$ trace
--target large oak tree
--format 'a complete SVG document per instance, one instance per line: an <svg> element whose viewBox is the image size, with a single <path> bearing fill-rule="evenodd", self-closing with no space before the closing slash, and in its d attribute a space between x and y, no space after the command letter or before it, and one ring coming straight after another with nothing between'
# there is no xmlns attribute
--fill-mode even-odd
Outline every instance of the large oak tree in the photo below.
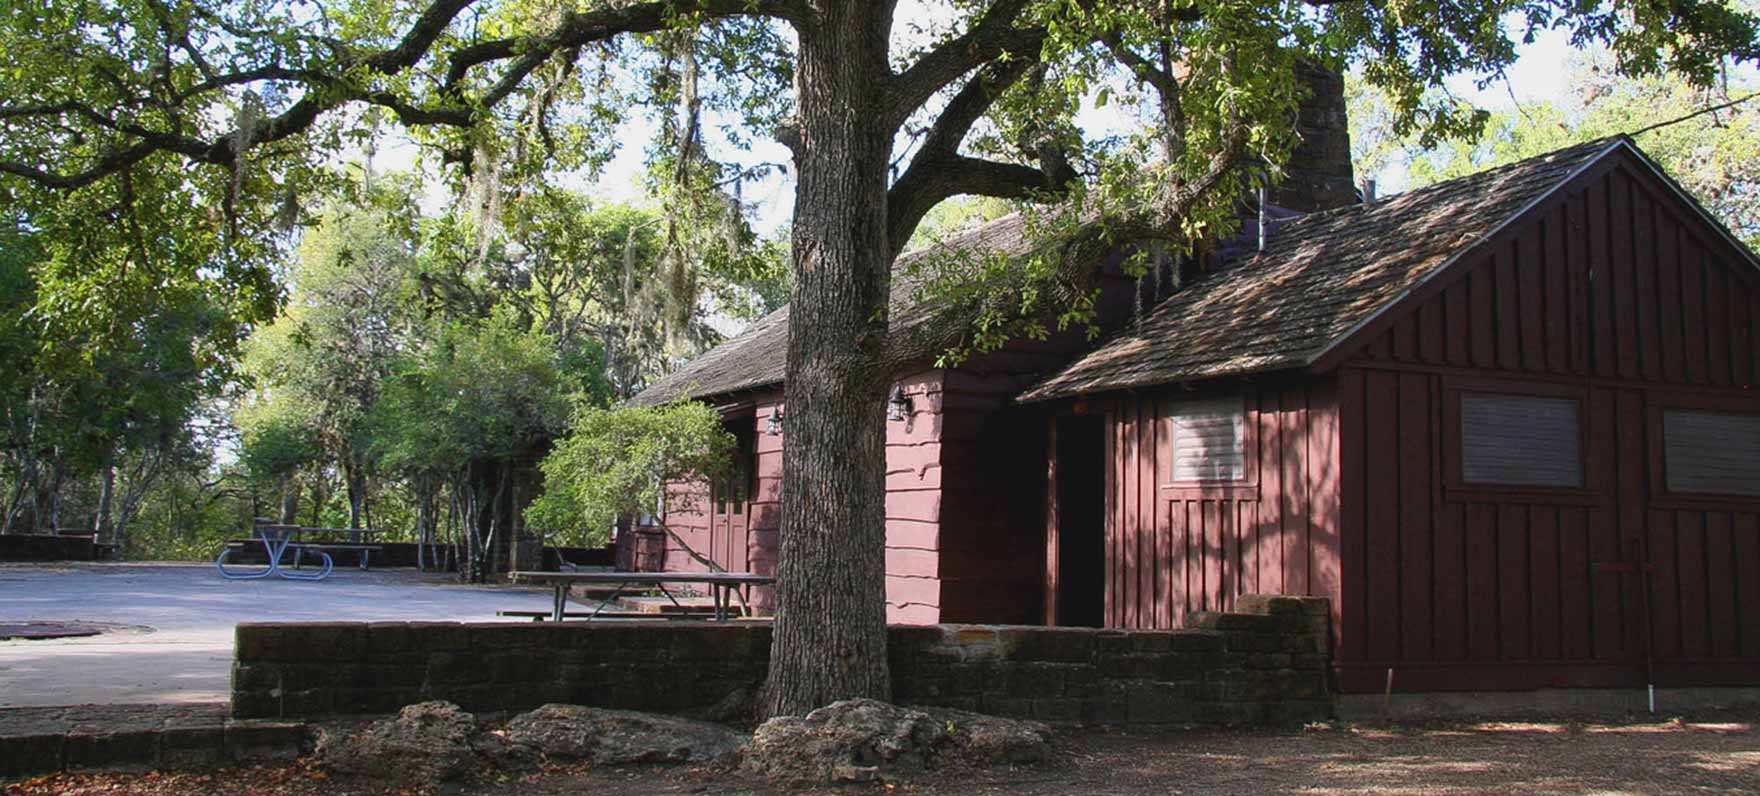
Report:
<svg viewBox="0 0 1760 796"><path fill-rule="evenodd" d="M1243 185L1272 178L1292 144L1297 58L1360 65L1364 79L1390 93L1402 129L1447 136L1471 133L1480 116L1425 91L1461 71L1496 77L1532 30L1564 25L1578 41L1606 44L1627 72L1674 71L1709 84L1723 58L1755 55L1755 18L1720 2L1545 0L943 0L903 19L897 0L585 0L559 5L533 0L262 0L60 0L10 12L0 26L0 172L16 201L55 202L52 192L97 191L167 157L224 175L210 204L242 217L257 211L238 198L278 194L295 204L307 168L379 116L394 118L487 191L602 159L612 124L643 108L661 122L649 154L695 197L734 187L745 174L712 162L713 154L767 135L789 146L796 181L780 577L767 711L794 714L843 696L888 697L884 624L883 439L890 265L927 211L960 194L1035 200L1068 209L1042 228L1067 240L1039 265L1049 275L1118 240L1150 238L1176 250L1218 230ZM1141 132L1090 141L1073 121L1085 102L1104 100L1136 110ZM677 194L674 209L715 207Z"/></svg>

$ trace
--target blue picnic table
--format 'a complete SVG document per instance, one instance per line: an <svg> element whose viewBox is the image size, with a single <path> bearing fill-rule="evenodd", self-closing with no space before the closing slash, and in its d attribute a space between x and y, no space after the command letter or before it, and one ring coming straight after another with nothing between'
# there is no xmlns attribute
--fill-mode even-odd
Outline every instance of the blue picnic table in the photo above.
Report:
<svg viewBox="0 0 1760 796"><path fill-rule="evenodd" d="M215 561L216 570L224 578L236 580L257 579L276 576L291 580L317 581L327 579L333 573L334 561L328 552L334 550L355 550L361 554L361 569L368 568L371 553L380 550L380 546L359 541L378 532L373 530L321 528L260 522L253 523L253 542L231 542L224 547ZM236 564L230 572L226 565L226 559L232 553L258 543L262 544L268 563L259 569L245 569ZM299 570L302 558L308 553L318 556L321 562L317 570L307 572ZM347 533L348 542L311 541L302 537L310 535L330 536ZM291 569L282 565L282 558L291 550L294 564Z"/></svg>

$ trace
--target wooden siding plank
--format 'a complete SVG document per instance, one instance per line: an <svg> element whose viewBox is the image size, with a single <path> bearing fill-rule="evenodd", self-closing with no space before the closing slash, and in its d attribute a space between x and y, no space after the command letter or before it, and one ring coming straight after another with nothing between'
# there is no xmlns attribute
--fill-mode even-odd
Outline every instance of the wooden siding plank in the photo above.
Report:
<svg viewBox="0 0 1760 796"><path fill-rule="evenodd" d="M1155 534L1155 509L1156 491L1160 491L1160 481L1156 481L1155 462L1155 400L1145 398L1137 403L1137 469L1140 473L1137 483L1137 525L1140 537L1139 546L1141 558L1137 575L1139 627L1162 627L1155 619L1155 606L1160 594L1156 585L1162 578L1162 559L1160 555L1160 544Z"/></svg>
<svg viewBox="0 0 1760 796"><path fill-rule="evenodd" d="M1219 500L1200 500L1200 515L1203 526L1204 550L1204 589L1203 610L1217 611L1222 610L1222 596L1225 590L1224 581L1225 574L1223 566L1226 553Z"/></svg>
<svg viewBox="0 0 1760 796"><path fill-rule="evenodd" d="M1391 359L1403 362L1417 361L1419 357L1419 350L1417 321L1414 314L1409 312L1396 319L1390 332L1391 342Z"/></svg>
<svg viewBox="0 0 1760 796"><path fill-rule="evenodd" d="M1476 267L1469 273L1470 307L1468 327L1472 336L1472 366L1484 368L1493 368L1497 367L1496 304L1496 278L1492 260Z"/></svg>
<svg viewBox="0 0 1760 796"><path fill-rule="evenodd" d="M1738 593L1737 609L1738 613L1740 654L1745 657L1760 657L1760 515L1749 513L1735 515L1733 523L1734 575Z"/></svg>
<svg viewBox="0 0 1760 796"><path fill-rule="evenodd" d="M1652 620L1650 624L1654 638L1654 650L1660 658L1680 658L1683 652L1682 613L1680 609L1679 571L1674 512L1657 510L1650 513L1650 560L1653 567L1652 584Z"/></svg>
<svg viewBox="0 0 1760 796"><path fill-rule="evenodd" d="M1122 401L1115 403L1114 411L1108 413L1104 437L1104 458L1106 470L1104 494L1105 514L1105 571L1104 608L1105 624L1109 627L1121 627L1117 593L1120 580L1118 562L1122 546L1121 522L1118 514L1120 479L1123 470L1119 467L1117 439L1119 434L1117 421L1122 404Z"/></svg>
<svg viewBox="0 0 1760 796"><path fill-rule="evenodd" d="M1614 304L1610 318L1617 347L1617 378L1636 379L1641 371L1643 358L1640 338L1643 334L1639 327L1640 300L1636 251L1636 233L1631 204L1630 181L1621 175L1609 179L1609 209L1607 223L1602 235L1607 241L1613 279Z"/></svg>
<svg viewBox="0 0 1760 796"><path fill-rule="evenodd" d="M1532 224L1516 239L1516 263L1519 316L1519 332L1522 368L1529 371L1541 371L1546 369L1546 273L1547 265L1542 255L1544 242L1542 224Z"/></svg>
<svg viewBox="0 0 1760 796"><path fill-rule="evenodd" d="M1608 203L1607 178L1590 183L1585 193L1585 212L1582 237L1587 251L1586 269L1590 287L1589 321L1592 357L1590 372L1601 377L1614 377L1620 373L1618 338L1616 328L1615 270L1610 252L1611 233L1608 222L1609 207Z"/></svg>
<svg viewBox="0 0 1760 796"><path fill-rule="evenodd" d="M1560 374L1572 372L1572 314L1570 266L1566 252L1566 236L1569 230L1564 210L1572 203L1567 200L1554 209L1547 217L1542 228L1544 234L1542 262L1544 269L1544 296L1543 321L1547 371Z"/></svg>
<svg viewBox="0 0 1760 796"><path fill-rule="evenodd" d="M1518 270L1518 241L1512 241L1498 248L1494 259L1495 305L1495 316L1493 320L1497 342L1497 367L1505 370L1518 371L1523 369L1521 360L1522 314L1519 297L1521 293Z"/></svg>
<svg viewBox="0 0 1760 796"><path fill-rule="evenodd" d="M1470 612L1466 579L1469 543L1465 532L1466 512L1464 504L1451 502L1440 504L1436 523L1434 553L1433 611L1436 626L1433 635L1435 640L1434 657L1439 660L1456 661L1466 659L1468 652L1468 619Z"/></svg>
<svg viewBox="0 0 1760 796"><path fill-rule="evenodd" d="M1121 461L1124 490L1121 496L1123 529L1124 529L1122 570L1121 575L1123 583L1122 604L1123 615L1121 620L1125 628L1140 628L1139 599L1139 583L1142 570L1141 549L1142 541L1139 498L1141 477L1139 435L1141 400L1133 398L1126 401L1121 428Z"/></svg>
<svg viewBox="0 0 1760 796"><path fill-rule="evenodd" d="M1701 247L1695 247L1695 260L1704 276L1705 316L1701 319L1706 343L1706 380L1715 385L1726 386L1732 384L1732 366L1730 348L1731 327L1729 294L1734 280L1711 258L1707 250Z"/></svg>
<svg viewBox="0 0 1760 796"><path fill-rule="evenodd" d="M1678 231L1665 223L1666 213L1652 205L1652 217L1657 221L1655 229L1658 319L1660 331L1660 350L1663 378L1672 383L1686 382L1688 376L1684 367L1687 360L1683 313L1685 300L1683 266L1678 246Z"/></svg>
<svg viewBox="0 0 1760 796"><path fill-rule="evenodd" d="M1278 443L1281 487L1277 494L1282 543L1281 589L1286 593L1301 595L1312 594L1309 576L1309 561L1312 554L1308 532L1312 481L1308 476L1306 443L1311 434L1308 421L1307 402L1308 392L1300 390L1287 390L1282 397L1283 412L1280 418Z"/></svg>
<svg viewBox="0 0 1760 796"><path fill-rule="evenodd" d="M1307 472L1308 498L1306 505L1308 543L1305 547L1308 556L1306 593L1326 597L1331 600L1335 649L1344 649L1343 615L1345 578L1341 569L1344 558L1342 543L1344 520L1340 497L1344 487L1342 404L1341 389L1332 383L1310 388L1306 410L1304 464Z"/></svg>
<svg viewBox="0 0 1760 796"><path fill-rule="evenodd" d="M1446 364L1458 367L1468 367L1472 365L1472 338L1469 308L1470 298L1470 277L1466 279L1458 279L1446 288L1443 294L1442 312L1445 328Z"/></svg>
<svg viewBox="0 0 1760 796"><path fill-rule="evenodd" d="M1705 277L1702 253L1685 227L1675 223L1674 234L1678 238L1677 254L1681 275L1681 303L1679 311L1682 321L1686 376L1687 380L1697 384L1706 383L1710 378L1708 359L1710 344L1707 333L1711 311L1705 295Z"/></svg>
<svg viewBox="0 0 1760 796"><path fill-rule="evenodd" d="M1520 504L1499 504L1496 521L1498 545L1497 577L1500 595L1498 614L1501 619L1499 657L1504 660L1525 660L1531 656L1531 606L1529 564L1529 544L1531 533L1528 506Z"/></svg>
<svg viewBox="0 0 1760 796"><path fill-rule="evenodd" d="M1283 577L1284 566L1283 555L1287 541L1284 531L1284 518L1288 513L1289 496L1285 492L1283 456L1285 449L1283 443L1285 423L1289 410L1280 394L1274 391L1266 391L1260 395L1260 409L1257 416L1260 484L1260 498L1251 537L1254 541L1255 576L1253 580L1253 591L1257 593L1289 593ZM1287 487L1292 490L1298 486L1288 482Z"/></svg>
<svg viewBox="0 0 1760 796"><path fill-rule="evenodd" d="M1743 281L1724 271L1720 266L1718 270L1728 277L1728 289L1725 297L1728 308L1728 323L1726 327L1730 362L1730 383L1737 386L1751 386L1754 380L1754 361L1751 350L1750 337L1751 330L1758 326L1750 314L1746 287Z"/></svg>
<svg viewBox="0 0 1760 796"><path fill-rule="evenodd" d="M1706 516L1698 511L1675 511L1676 522L1677 578L1676 586L1679 602L1678 622L1681 635L1681 653L1689 658L1702 659L1710 654L1710 635L1706 621L1709 616L1707 597L1708 580L1706 532Z"/></svg>
<svg viewBox="0 0 1760 796"><path fill-rule="evenodd" d="M1202 561L1201 552L1202 530L1193 514L1191 502L1181 500L1172 503L1173 518L1179 528L1179 581L1180 601L1178 605L1181 625L1189 613L1201 610L1202 590Z"/></svg>
<svg viewBox="0 0 1760 796"><path fill-rule="evenodd" d="M1706 587L1707 597L1706 628L1710 636L1709 655L1721 658L1732 657L1740 653L1740 629L1736 606L1737 594L1731 516L1728 512L1710 512L1705 517Z"/></svg>
<svg viewBox="0 0 1760 796"><path fill-rule="evenodd" d="M1398 468L1397 481L1400 518L1398 532L1402 562L1399 568L1401 583L1401 653L1404 660L1430 660L1433 654L1433 629L1435 625L1431 601L1433 574L1433 557L1431 488L1433 423L1429 376L1408 372L1398 375Z"/></svg>
<svg viewBox="0 0 1760 796"><path fill-rule="evenodd" d="M1592 290L1586 218L1589 204L1587 191L1572 196L1564 205L1564 226L1562 238L1565 251L1565 272L1567 301L1569 305L1566 330L1570 371L1579 374L1592 373L1593 325Z"/></svg>
<svg viewBox="0 0 1760 796"><path fill-rule="evenodd" d="M1605 439L1613 439L1612 458L1617 468L1617 522L1618 534L1610 544L1611 550L1601 561L1631 561L1633 552L1643 553L1647 544L1647 471L1649 466L1645 453L1644 409L1641 392L1621 390L1614 394L1614 412ZM1640 576L1613 579L1619 589L1621 655L1637 657L1644 642L1642 631L1645 581Z"/></svg>
<svg viewBox="0 0 1760 796"><path fill-rule="evenodd" d="M1531 657L1536 660L1556 660L1562 657L1561 596L1559 510L1554 506L1534 505L1529 509L1530 539L1529 591L1531 603Z"/></svg>
<svg viewBox="0 0 1760 796"><path fill-rule="evenodd" d="M1340 441L1339 458L1340 464L1337 507L1339 519L1337 542L1339 558L1334 572L1338 578L1340 597L1339 658L1344 661L1366 660L1366 577L1364 572L1366 540L1364 496L1365 382L1364 371L1346 368L1340 375L1339 414Z"/></svg>
<svg viewBox="0 0 1760 796"><path fill-rule="evenodd" d="M1218 610L1226 611L1232 609L1235 597L1240 591L1241 566L1240 543L1236 521L1236 506L1234 500L1217 500L1218 534L1222 552L1221 571L1221 588L1217 596Z"/></svg>
<svg viewBox="0 0 1760 796"><path fill-rule="evenodd" d="M1439 295L1423 303L1418 311L1419 347L1418 359L1426 364L1437 365L1445 364L1447 360L1445 350L1446 345L1444 295Z"/></svg>
<svg viewBox="0 0 1760 796"><path fill-rule="evenodd" d="M1638 326L1637 337L1640 352L1641 374L1647 380L1657 381L1665 379L1663 348L1672 338L1678 347L1678 322L1670 338L1659 317L1659 312L1664 305L1658 291L1667 289L1667 283L1674 280L1674 289L1678 292L1678 280L1662 279L1662 265L1654 229L1654 205L1648 196L1628 180L1632 215L1633 255L1635 264Z"/></svg>
<svg viewBox="0 0 1760 796"><path fill-rule="evenodd" d="M1171 512L1163 503L1158 487L1171 479L1171 447L1169 442L1172 420L1166 415L1164 403L1156 401L1152 414L1155 430L1154 453L1154 475L1151 480L1150 508L1156 529L1156 554L1158 562L1156 577L1158 595L1155 619L1157 627L1173 628L1181 625L1181 615L1175 608L1177 578L1179 574L1175 557L1175 533Z"/></svg>
<svg viewBox="0 0 1760 796"><path fill-rule="evenodd" d="M1366 379L1365 501L1367 541L1367 626L1369 654L1371 660L1394 660L1399 655L1402 605L1393 595L1403 595L1401 563L1400 494L1400 384L1397 374L1371 370Z"/></svg>
<svg viewBox="0 0 1760 796"><path fill-rule="evenodd" d="M1468 617L1468 650L1470 660L1486 662L1498 660L1500 643L1498 553L1499 543L1496 505L1484 503L1471 503L1466 510Z"/></svg>
<svg viewBox="0 0 1760 796"><path fill-rule="evenodd" d="M1592 577L1590 564L1589 509L1584 507L1567 507L1559 511L1559 610L1560 640L1559 657L1572 660L1589 659L1593 654L1592 631L1593 620L1590 608Z"/></svg>

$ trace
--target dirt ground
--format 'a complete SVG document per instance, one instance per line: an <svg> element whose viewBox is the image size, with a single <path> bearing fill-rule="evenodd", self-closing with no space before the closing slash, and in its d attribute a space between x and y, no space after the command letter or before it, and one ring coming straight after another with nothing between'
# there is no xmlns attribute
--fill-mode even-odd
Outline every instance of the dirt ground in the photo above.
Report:
<svg viewBox="0 0 1760 796"><path fill-rule="evenodd" d="M1511 722L1330 726L1281 731L1194 730L1151 734L1072 730L1060 738L1058 762L1031 769L940 770L912 780L836 788L789 789L750 780L725 766L591 770L564 767L432 787L400 787L332 780L307 761L276 766L179 773L59 775L0 785L3 796L119 794L134 796L241 794L384 794L448 796L556 796L589 793L598 796L644 796L648 794L1025 794L1031 796L1074 794L1462 794L1760 794L1760 710L1668 721L1594 722Z"/></svg>

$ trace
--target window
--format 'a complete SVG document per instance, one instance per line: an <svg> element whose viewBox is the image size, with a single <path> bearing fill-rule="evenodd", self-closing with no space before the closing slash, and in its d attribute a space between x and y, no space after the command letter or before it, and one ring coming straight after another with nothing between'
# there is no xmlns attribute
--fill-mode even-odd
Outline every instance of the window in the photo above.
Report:
<svg viewBox="0 0 1760 796"><path fill-rule="evenodd" d="M1460 397L1462 478L1465 483L1549 487L1583 487L1583 465L1581 455L1580 401L1573 399L1468 393Z"/></svg>
<svg viewBox="0 0 1760 796"><path fill-rule="evenodd" d="M1174 483L1217 482L1240 482L1247 478L1245 410L1243 400L1238 398L1184 402L1175 405L1172 410L1173 479Z"/></svg>
<svg viewBox="0 0 1760 796"><path fill-rule="evenodd" d="M734 431L736 442L733 464L724 478L712 484L717 514L743 514L746 502L751 498L753 490L753 463L755 459L755 443L753 429L741 428Z"/></svg>
<svg viewBox="0 0 1760 796"><path fill-rule="evenodd" d="M1721 494L1760 497L1760 415L1671 409L1663 411L1664 463L1667 487L1670 492Z"/></svg>

